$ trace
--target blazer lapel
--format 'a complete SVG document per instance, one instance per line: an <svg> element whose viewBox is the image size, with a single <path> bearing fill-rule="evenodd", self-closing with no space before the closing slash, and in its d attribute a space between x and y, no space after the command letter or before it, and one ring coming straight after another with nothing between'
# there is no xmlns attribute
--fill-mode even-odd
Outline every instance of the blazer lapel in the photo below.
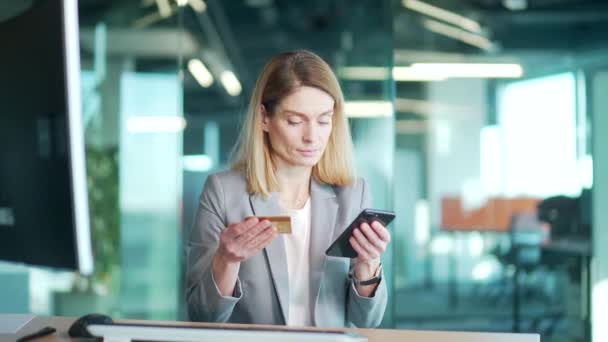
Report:
<svg viewBox="0 0 608 342"><path fill-rule="evenodd" d="M339 206L336 199L335 191L331 186L317 182L314 178L311 182L311 227L310 250L311 293L314 304L318 296L326 258L325 251L331 243L334 234L336 217Z"/></svg>
<svg viewBox="0 0 608 342"><path fill-rule="evenodd" d="M265 255L271 271L271 275L277 294L286 325L288 321L289 287L289 282L285 248L283 236L279 235L276 239L267 246L264 250ZM260 194L250 195L250 201L254 215L259 216L274 216L282 214L278 201L278 194L274 191L268 198L264 198Z"/></svg>

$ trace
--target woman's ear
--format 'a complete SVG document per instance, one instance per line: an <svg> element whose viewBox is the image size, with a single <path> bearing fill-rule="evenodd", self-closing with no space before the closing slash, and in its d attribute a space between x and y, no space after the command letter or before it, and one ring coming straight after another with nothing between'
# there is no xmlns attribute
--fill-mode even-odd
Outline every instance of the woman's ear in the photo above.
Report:
<svg viewBox="0 0 608 342"><path fill-rule="evenodd" d="M261 124L263 131L268 132L268 124L269 118L266 111L265 107L262 103L260 106L260 111L261 115L260 116L261 120Z"/></svg>

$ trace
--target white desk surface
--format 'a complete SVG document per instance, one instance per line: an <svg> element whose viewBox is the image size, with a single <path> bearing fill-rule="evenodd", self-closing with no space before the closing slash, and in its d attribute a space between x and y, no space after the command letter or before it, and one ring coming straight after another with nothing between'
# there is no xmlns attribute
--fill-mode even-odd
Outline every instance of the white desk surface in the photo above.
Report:
<svg viewBox="0 0 608 342"><path fill-rule="evenodd" d="M359 334L366 336L370 342L478 342L540 342L540 336L536 334L487 333L432 331L401 330L385 329L332 329L338 331L353 331ZM42 338L36 339L35 342L78 342L78 339L73 339L68 336L67 331L76 318L72 317L52 317L37 316L21 330L18 336L22 336L33 332L45 326L51 326L57 329L57 333ZM267 326L224 324L181 322L142 321L132 320L118 320L119 322L143 324L163 324L194 327L247 327L251 328L260 327L266 328L271 327L278 330L285 330L290 328L282 326ZM314 332L315 328L307 328L311 330Z"/></svg>

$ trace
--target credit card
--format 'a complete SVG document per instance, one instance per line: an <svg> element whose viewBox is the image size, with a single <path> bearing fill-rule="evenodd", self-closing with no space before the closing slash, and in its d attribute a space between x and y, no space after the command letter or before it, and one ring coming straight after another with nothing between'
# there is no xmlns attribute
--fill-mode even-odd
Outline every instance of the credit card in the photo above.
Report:
<svg viewBox="0 0 608 342"><path fill-rule="evenodd" d="M292 232L291 221L291 217L289 216L256 216L259 220L260 221L265 220L265 219L270 221L276 228L278 233L283 234L291 234Z"/></svg>

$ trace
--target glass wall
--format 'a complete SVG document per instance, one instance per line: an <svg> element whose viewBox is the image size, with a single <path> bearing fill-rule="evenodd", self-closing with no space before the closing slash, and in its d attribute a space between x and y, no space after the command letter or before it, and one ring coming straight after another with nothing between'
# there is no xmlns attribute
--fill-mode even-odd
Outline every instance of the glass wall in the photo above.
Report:
<svg viewBox="0 0 608 342"><path fill-rule="evenodd" d="M395 210L401 215L396 227L399 246L395 255L395 300L401 304L395 314L395 327L422 329L538 332L544 341L589 341L590 337L591 305L602 307L600 296L591 300L590 269L592 265L591 190L594 186L594 157L591 146L592 112L588 109L591 87L589 81L604 52L605 43L595 35L602 30L598 22L587 21L576 14L583 9L571 7L570 22L558 24L551 19L568 8L567 4L554 5L528 2L520 9L510 8L514 3L414 1L396 2L394 19L396 102ZM591 25L593 33L573 43L576 27ZM558 32L571 32L560 41L554 34Z"/></svg>

